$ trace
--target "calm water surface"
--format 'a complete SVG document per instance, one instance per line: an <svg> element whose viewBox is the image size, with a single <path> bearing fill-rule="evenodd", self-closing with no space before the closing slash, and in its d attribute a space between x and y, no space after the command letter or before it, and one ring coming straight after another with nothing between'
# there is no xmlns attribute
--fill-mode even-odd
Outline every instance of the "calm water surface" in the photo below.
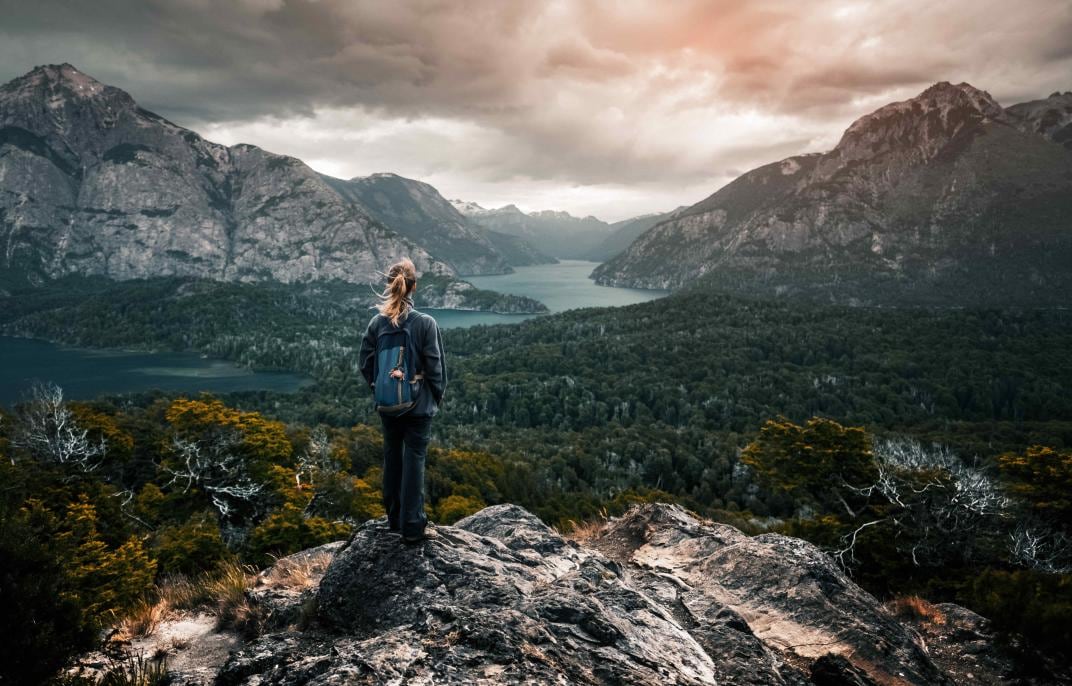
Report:
<svg viewBox="0 0 1072 686"><path fill-rule="evenodd" d="M254 372L225 361L203 358L196 353L144 352L75 348L37 340L0 336L0 405L8 406L22 399L34 381L51 381L62 387L66 397L73 399L88 399L103 394L134 392L155 389L177 392L196 393L202 391L220 393L254 390L292 392L313 381L309 378L295 374L279 372Z"/></svg>
<svg viewBox="0 0 1072 686"><path fill-rule="evenodd" d="M204 358L195 353L158 353L74 348L36 340L0 336L0 405L8 406L21 399L35 380L52 381L61 386L70 399L89 399L98 395L153 390L193 393L204 391L219 393L254 390L292 392L312 382L301 375L277 372L254 372L225 361ZM546 304L552 313L580 307L619 306L651 300L665 295L666 291L601 287L587 278L599 263L566 259L558 264L518 267L513 274L466 278L477 287L534 298ZM434 316L442 328L457 328L483 324L516 323L537 315L510 315L420 308Z"/></svg>
<svg viewBox="0 0 1072 686"><path fill-rule="evenodd" d="M652 300L666 295L667 291L597 286L588 276L599 263L579 260L563 260L556 264L515 267L515 273L503 275L463 277L479 288L531 297L544 303L552 313L583 307L622 306ZM537 315L513 315L420 308L418 292L418 308L433 315L442 328L454 328L485 324L516 323Z"/></svg>

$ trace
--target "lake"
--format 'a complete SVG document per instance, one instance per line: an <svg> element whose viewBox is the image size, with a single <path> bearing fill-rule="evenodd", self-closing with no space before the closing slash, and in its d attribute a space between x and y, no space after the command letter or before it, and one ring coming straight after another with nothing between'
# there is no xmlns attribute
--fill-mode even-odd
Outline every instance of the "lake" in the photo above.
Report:
<svg viewBox="0 0 1072 686"><path fill-rule="evenodd" d="M666 295L668 291L598 286L587 277L599 263L579 260L562 260L556 264L516 267L512 274L485 276L468 276L463 278L479 288L516 295L528 296L544 303L552 313L583 307L598 307L621 306L652 300ZM418 286L417 307L435 317L441 328L459 328L482 324L516 323L537 315L515 314L501 314L420 308Z"/></svg>
<svg viewBox="0 0 1072 686"><path fill-rule="evenodd" d="M313 382L309 378L295 374L280 372L254 372L225 361L202 358L197 353L145 352L75 348L38 340L0 336L0 405L9 406L22 399L34 381L52 381L62 387L66 397L73 399L88 399L104 394L132 392L159 389L166 391L193 393L204 391L219 393L254 390L291 392Z"/></svg>
<svg viewBox="0 0 1072 686"><path fill-rule="evenodd" d="M173 392L196 393L200 391L219 393L254 390L293 392L312 381L300 375L277 372L254 372L225 361L204 358L195 353L143 352L75 348L37 340L0 336L0 405L8 406L21 399L34 380L52 381L61 386L70 399L86 399L105 394L145 391L155 389ZM518 267L512 274L465 278L479 288L532 297L546 304L552 313L580 307L623 306L665 296L665 291L603 287L597 285L587 277L599 263L565 259L558 264ZM442 328L456 328L484 324L516 323L537 315L509 315L428 308L424 310L435 317Z"/></svg>

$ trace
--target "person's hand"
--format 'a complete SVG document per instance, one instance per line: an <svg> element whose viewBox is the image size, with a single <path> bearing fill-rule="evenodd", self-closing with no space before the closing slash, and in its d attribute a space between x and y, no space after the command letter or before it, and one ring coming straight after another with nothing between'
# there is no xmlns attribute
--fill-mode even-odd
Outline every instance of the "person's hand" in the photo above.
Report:
<svg viewBox="0 0 1072 686"><path fill-rule="evenodd" d="M396 379L404 379L404 372L400 369L393 369L389 374L391 378Z"/></svg>

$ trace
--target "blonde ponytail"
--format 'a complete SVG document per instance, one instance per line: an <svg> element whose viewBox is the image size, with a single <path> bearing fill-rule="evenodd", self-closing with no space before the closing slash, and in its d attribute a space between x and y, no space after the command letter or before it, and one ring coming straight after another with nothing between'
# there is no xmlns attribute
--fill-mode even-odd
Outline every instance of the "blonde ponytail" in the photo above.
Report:
<svg viewBox="0 0 1072 686"><path fill-rule="evenodd" d="M393 326L398 326L404 313L411 303L407 302L416 284L416 273L414 265L408 258L402 258L391 266L386 275L387 283L384 292L377 294L381 301L378 306L379 312L390 320Z"/></svg>

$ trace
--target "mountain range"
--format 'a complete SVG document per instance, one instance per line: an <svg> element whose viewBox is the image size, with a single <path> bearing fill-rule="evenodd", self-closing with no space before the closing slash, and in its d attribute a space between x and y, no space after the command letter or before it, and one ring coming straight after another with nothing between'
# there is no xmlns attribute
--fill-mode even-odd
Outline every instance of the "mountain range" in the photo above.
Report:
<svg viewBox="0 0 1072 686"><path fill-rule="evenodd" d="M365 284L378 281L386 266L403 255L412 258L422 274L432 275L451 292L472 290L458 275L508 273L513 265L552 260L516 237L490 232L470 222L429 185L388 173L344 180L321 175L296 158L271 153L251 145L220 146L139 106L128 93L99 82L68 64L42 66L0 87L0 235L5 249L0 260L0 285L18 287L70 275L103 276L117 280L180 276L222 281L296 283L334 281Z"/></svg>
<svg viewBox="0 0 1072 686"><path fill-rule="evenodd" d="M243 144L226 148L139 107L125 91L102 84L66 64L40 67L0 88L0 234L4 241L3 267L34 282L69 274L102 275L117 279L180 275L228 281L274 280L292 282L326 279L369 283L389 261L408 254L421 271L450 276L456 272L449 264L371 218L299 160Z"/></svg>
<svg viewBox="0 0 1072 686"><path fill-rule="evenodd" d="M452 199L453 206L472 221L488 230L522 239L544 254L560 259L590 259L590 253L615 231L612 225L593 216L577 217L566 212L545 210L526 213L512 204L497 209L487 209L476 203Z"/></svg>
<svg viewBox="0 0 1072 686"><path fill-rule="evenodd" d="M848 303L933 304L1068 304L1072 286L1072 152L1069 146L1072 94L1061 94L1004 109L987 93L969 85L940 82L911 99L886 106L853 122L832 151L791 157L748 172L704 200L653 226L622 252L593 271L593 279L605 285L678 289L695 284L759 294L797 294Z"/></svg>
<svg viewBox="0 0 1072 686"><path fill-rule="evenodd" d="M389 173L342 180L318 173L296 158L271 153L251 145L221 146L138 106L131 96L65 64L42 66L0 87L0 286L37 283L72 274L120 279L178 276L222 281L302 283L316 281L375 282L386 265L404 254L445 285L463 275L507 273L515 266L574 259L605 261L591 275L601 285L678 289L694 285L763 294L799 294L837 302L885 304L1067 304L1072 277L1072 91L1003 108L990 95L967 84L937 83L913 99L888 105L856 120L830 152L794 156L750 171L695 205L614 223L554 211L524 212L512 205L489 210L473 202L446 199L431 185Z"/></svg>

